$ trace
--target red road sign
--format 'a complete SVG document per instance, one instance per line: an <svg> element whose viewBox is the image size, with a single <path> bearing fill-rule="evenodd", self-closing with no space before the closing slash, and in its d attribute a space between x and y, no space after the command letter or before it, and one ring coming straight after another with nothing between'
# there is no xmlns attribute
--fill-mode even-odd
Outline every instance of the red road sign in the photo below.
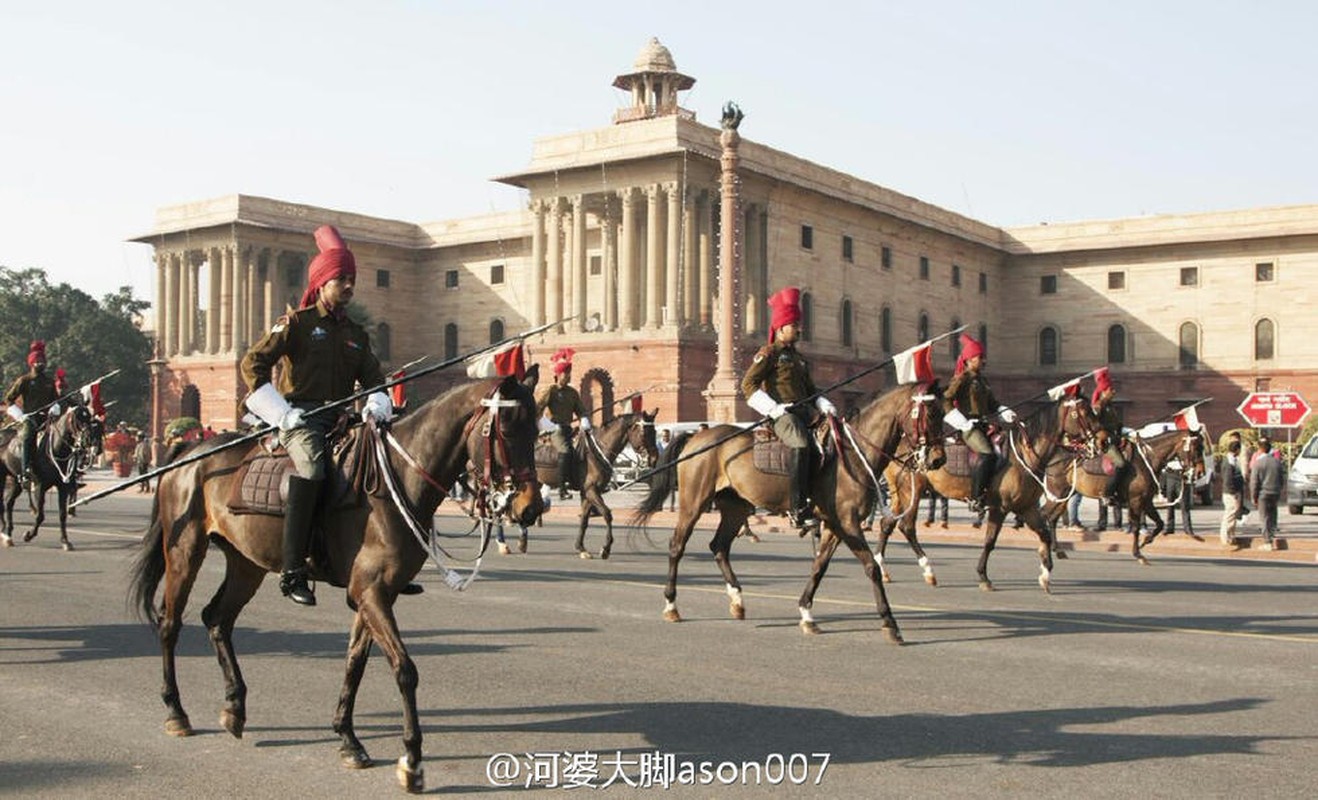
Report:
<svg viewBox="0 0 1318 800"><path fill-rule="evenodd" d="M1274 428L1298 428L1312 409L1298 392L1253 392L1237 408L1238 413L1253 427Z"/></svg>

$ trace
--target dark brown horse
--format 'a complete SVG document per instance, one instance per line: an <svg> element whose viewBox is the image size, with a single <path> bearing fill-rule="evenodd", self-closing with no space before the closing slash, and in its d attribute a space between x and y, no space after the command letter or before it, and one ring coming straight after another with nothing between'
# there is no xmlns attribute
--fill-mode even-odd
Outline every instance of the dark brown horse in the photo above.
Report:
<svg viewBox="0 0 1318 800"><path fill-rule="evenodd" d="M1142 550L1164 530L1164 522L1157 509L1159 497L1159 476L1169 461L1176 457L1193 469L1195 478L1202 477L1205 471L1204 454L1208 449L1201 431L1173 430L1146 438L1134 437L1128 457L1131 467L1117 487L1117 495L1129 509L1128 529L1132 536L1132 556L1144 566L1149 563ZM1052 524L1060 516L1071 491L1103 501L1108 476L1092 474L1081 467L1080 462L1074 459L1063 459L1051 464L1048 469L1049 487L1056 495L1067 495L1045 504L1042 510L1044 518ZM1154 525L1141 542L1139 535L1140 524L1146 516Z"/></svg>
<svg viewBox="0 0 1318 800"><path fill-rule="evenodd" d="M599 555L603 559L609 558L613 544L613 513L602 497L610 487L613 475L613 463L628 444L642 460L642 466L648 467L656 463L659 457L654 424L658 409L650 412L629 413L618 416L594 429L580 433L577 438L575 463L577 486L581 486L581 511L575 549L581 558L590 559L592 554L585 548L584 540L590 517L597 514L606 523L606 538ZM538 478L542 484L555 488L560 485L557 454L537 459ZM527 535L523 528L519 548L525 552Z"/></svg>
<svg viewBox="0 0 1318 800"><path fill-rule="evenodd" d="M410 792L422 788L421 736L416 707L417 671L401 639L393 610L394 601L425 563L428 549L417 537L417 520L428 520L469 460L489 479L482 485L516 521L529 522L541 514L541 498L534 471L535 411L531 388L511 377L462 385L429 402L393 424L391 436L406 456L391 448L376 446L377 465L401 495L400 502L371 492L358 507L339 509L322 517L325 556L314 564L315 577L347 588L347 604L356 611L349 640L346 674L333 726L341 739L340 758L350 768L368 767L372 762L353 730L355 696L373 643L379 646L392 667L403 702L405 753L396 767L399 781ZM282 518L260 514L235 515L229 507L233 478L249 448L235 447L164 474L157 488L152 523L135 567L131 597L157 628L162 648L164 681L162 695L168 710L166 732L186 736L193 730L180 700L175 671L175 651L186 601L211 541L226 556L226 575L202 616L224 672L226 702L220 716L221 725L236 737L243 735L246 689L230 638L235 620L269 572L281 569ZM212 450L233 438L223 434L196 446ZM153 602L162 578L164 586L159 609ZM538 373L533 370L526 381L532 386Z"/></svg>
<svg viewBox="0 0 1318 800"><path fill-rule="evenodd" d="M76 493L80 470L91 451L99 445L99 425L86 406L74 404L48 422L46 429L38 435L30 463L33 478L32 503L35 517L32 526L22 537L27 543L36 537L45 518L46 494L51 487L56 489L61 548L66 551L75 550L67 535L68 506ZM4 486L3 509L3 531L0 535L0 545L12 546L14 523L13 507L24 490L21 479L21 439L11 434L0 460L0 485Z"/></svg>
<svg viewBox="0 0 1318 800"><path fill-rule="evenodd" d="M943 459L941 440L942 413L937 385L903 385L870 402L851 423L836 423L842 440L832 439L841 455L830 459L816 473L810 491L824 528L807 584L799 602L802 630L807 633L820 632L811 614L814 595L839 542L845 544L860 562L872 585L883 630L890 642L902 641L861 525L877 501L877 477L902 442L907 442L921 467L937 465ZM650 491L637 510L637 522L642 524L662 507L670 492L678 492L678 520L670 542L664 616L667 621L681 621L675 602L678 566L696 523L712 502L721 517L710 548L725 580L732 617L742 619L745 613L740 584L730 564L730 545L756 507L786 513L791 502L788 476L764 473L752 462L753 433L726 424L678 437L665 452L660 466L677 464L652 476ZM694 455L682 459L684 450Z"/></svg>
<svg viewBox="0 0 1318 800"><path fill-rule="evenodd" d="M1057 449L1067 446L1081 446L1093 437L1098 425L1089 406L1082 398L1066 398L1031 416L1029 423L1020 423L1009 429L1003 446L1005 467L1000 465L988 486L984 545L977 567L980 588L989 592L993 587L987 575L987 563L1007 514L1017 514L1040 538L1040 587L1049 592L1053 565L1051 532L1039 513L1038 503L1043 491L1044 469ZM952 474L946 467L925 472L911 471L895 460L885 473L893 497L892 506L895 516L884 520L880 527L879 552L884 552L889 536L898 523L920 559L927 576L932 576L932 567L919 544L915 529L919 501L927 485L950 499L969 499L971 477ZM932 585L937 581L930 577L926 580Z"/></svg>

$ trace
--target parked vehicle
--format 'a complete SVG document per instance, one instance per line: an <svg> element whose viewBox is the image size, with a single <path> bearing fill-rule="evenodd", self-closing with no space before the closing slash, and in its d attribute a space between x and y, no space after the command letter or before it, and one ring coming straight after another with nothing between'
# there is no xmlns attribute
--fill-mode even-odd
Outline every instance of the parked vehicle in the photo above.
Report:
<svg viewBox="0 0 1318 800"><path fill-rule="evenodd" d="M1318 434L1314 434L1306 443L1295 458L1288 471L1286 494L1286 506L1290 514L1302 514L1306 506L1318 506Z"/></svg>

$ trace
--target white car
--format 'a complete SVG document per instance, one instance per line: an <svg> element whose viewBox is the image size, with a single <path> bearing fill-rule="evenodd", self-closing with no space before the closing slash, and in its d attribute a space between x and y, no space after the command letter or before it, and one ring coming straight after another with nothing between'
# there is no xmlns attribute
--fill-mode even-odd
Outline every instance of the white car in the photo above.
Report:
<svg viewBox="0 0 1318 800"><path fill-rule="evenodd" d="M1302 514L1306 506L1318 506L1318 434L1314 434L1297 454L1288 472L1286 494L1286 504L1289 514Z"/></svg>

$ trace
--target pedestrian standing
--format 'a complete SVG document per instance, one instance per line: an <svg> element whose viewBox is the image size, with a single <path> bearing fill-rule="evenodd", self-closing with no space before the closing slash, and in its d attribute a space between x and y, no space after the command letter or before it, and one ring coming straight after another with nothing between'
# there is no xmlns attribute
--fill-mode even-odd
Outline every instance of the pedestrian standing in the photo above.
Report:
<svg viewBox="0 0 1318 800"><path fill-rule="evenodd" d="M1272 450L1272 444L1268 437L1262 435L1259 439L1259 451L1255 456L1250 466L1251 480L1251 494L1254 504L1259 511L1261 531L1264 542L1260 549L1266 551L1271 551L1274 547L1274 539L1278 533L1277 508L1284 481L1284 467L1278 456Z"/></svg>
<svg viewBox="0 0 1318 800"><path fill-rule="evenodd" d="M1223 514L1219 528L1220 541L1224 548L1231 550L1239 550L1240 546L1235 537L1237 522L1241 515L1245 487L1244 472L1241 456L1241 443L1238 438L1228 442L1228 451L1222 460L1222 482Z"/></svg>
<svg viewBox="0 0 1318 800"><path fill-rule="evenodd" d="M936 510L941 511L941 528L946 529L948 526L948 513L949 505L948 498L941 494L930 486L927 490L929 500L928 511L924 523L925 527L930 527L935 523Z"/></svg>

